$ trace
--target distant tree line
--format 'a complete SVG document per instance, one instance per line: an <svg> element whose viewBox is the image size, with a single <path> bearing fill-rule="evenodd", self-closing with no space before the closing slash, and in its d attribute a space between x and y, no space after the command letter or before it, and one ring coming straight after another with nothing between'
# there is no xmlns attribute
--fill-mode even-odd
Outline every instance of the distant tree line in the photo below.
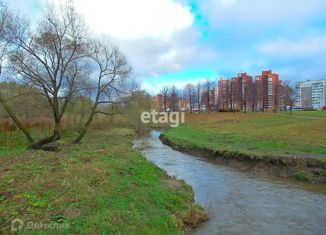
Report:
<svg viewBox="0 0 326 235"><path fill-rule="evenodd" d="M192 112L211 111L215 111L215 88L216 86L212 80L208 79L204 82L199 81L195 84L188 83L183 89L177 89L175 85L169 86L163 86L160 91L160 92L156 97L156 103L161 111L167 111L165 112L174 111L187 111Z"/></svg>
<svg viewBox="0 0 326 235"><path fill-rule="evenodd" d="M255 83L251 86L244 86L241 92L237 92L237 84L231 80L225 80L219 83L220 88L218 88L218 84L208 78L207 80L198 82L193 84L189 83L182 89L176 89L175 85L169 86L165 86L161 88L160 92L156 97L156 104L158 109L166 112L173 111L200 112L228 111L231 112L241 111L245 112L249 111L256 112L265 110L258 109L259 98ZM274 91L273 102L274 112L284 110L288 107L293 107L294 97L293 90L290 86L288 81L280 81L273 87Z"/></svg>

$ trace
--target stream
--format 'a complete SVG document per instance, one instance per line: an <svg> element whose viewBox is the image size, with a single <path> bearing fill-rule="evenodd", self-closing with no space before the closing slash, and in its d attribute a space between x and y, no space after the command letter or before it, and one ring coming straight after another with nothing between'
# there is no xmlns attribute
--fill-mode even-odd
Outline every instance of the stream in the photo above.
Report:
<svg viewBox="0 0 326 235"><path fill-rule="evenodd" d="M326 192L325 187L292 182L277 178L258 176L236 170L227 166L218 165L207 159L179 152L170 148L162 143L159 138L160 132L156 131L152 131L149 137L146 137L135 140L134 147L140 151L150 161L162 169L166 171L168 175L174 176L178 179L183 180L192 187L195 194L195 202L201 205L209 215L209 220L203 223L189 233L194 234L309 234L326 234Z"/></svg>

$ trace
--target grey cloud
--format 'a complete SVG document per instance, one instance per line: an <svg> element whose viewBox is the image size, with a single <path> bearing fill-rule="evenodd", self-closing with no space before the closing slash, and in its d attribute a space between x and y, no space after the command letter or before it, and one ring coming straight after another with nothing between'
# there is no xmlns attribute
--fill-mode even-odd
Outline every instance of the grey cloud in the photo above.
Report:
<svg viewBox="0 0 326 235"><path fill-rule="evenodd" d="M114 39L128 58L131 63L135 68L136 73L146 76L153 76L164 73L169 73L179 71L187 67L195 64L198 66L212 59L216 56L213 50L197 43L200 34L193 28L188 28L174 34L168 38L148 38L133 40Z"/></svg>

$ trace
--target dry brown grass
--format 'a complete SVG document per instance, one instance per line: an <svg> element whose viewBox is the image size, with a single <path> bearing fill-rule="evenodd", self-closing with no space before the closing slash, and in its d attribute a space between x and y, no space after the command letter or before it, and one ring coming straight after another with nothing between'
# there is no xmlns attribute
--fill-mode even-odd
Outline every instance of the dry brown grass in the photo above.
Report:
<svg viewBox="0 0 326 235"><path fill-rule="evenodd" d="M33 118L27 117L20 117L19 119L22 123L25 128L40 131L52 130L53 126L53 120L49 117L37 117ZM85 121L80 115L70 115L62 117L62 125L63 129L77 129L81 127ZM101 115L95 116L95 117L91 126L93 129L98 130L107 129L113 121L111 117ZM17 127L9 117L0 117L0 132L12 132L17 130Z"/></svg>
<svg viewBox="0 0 326 235"><path fill-rule="evenodd" d="M46 130L51 129L52 125L52 123L51 119L47 118L31 118L23 117L25 118L20 118L20 120L24 126L25 127L28 129L42 130ZM17 129L15 125L11 119L9 118L0 118L0 131L5 132L11 132L16 130Z"/></svg>

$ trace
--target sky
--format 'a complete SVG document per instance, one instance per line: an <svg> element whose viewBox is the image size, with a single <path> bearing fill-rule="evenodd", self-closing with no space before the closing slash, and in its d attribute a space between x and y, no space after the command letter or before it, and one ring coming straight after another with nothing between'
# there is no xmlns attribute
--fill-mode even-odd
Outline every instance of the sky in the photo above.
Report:
<svg viewBox="0 0 326 235"><path fill-rule="evenodd" d="M178 88L183 88L186 84L209 79L216 81L221 77L231 78L241 72L246 72L253 76L258 75L263 70L270 69L279 74L281 79L290 81L293 86L295 82L310 79L326 79L326 0L91 0L74 0L74 4L77 10L84 18L94 34L108 34L112 40L118 45L134 69L134 76L142 88L154 95L165 85L174 85ZM8 3L33 20L38 18L45 0L10 0Z"/></svg>

